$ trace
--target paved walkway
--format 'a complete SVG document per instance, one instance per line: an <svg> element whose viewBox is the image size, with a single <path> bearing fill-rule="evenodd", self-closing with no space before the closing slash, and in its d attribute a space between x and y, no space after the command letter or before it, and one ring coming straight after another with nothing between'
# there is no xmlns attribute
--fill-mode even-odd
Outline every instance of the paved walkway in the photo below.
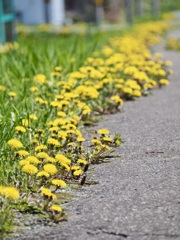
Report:
<svg viewBox="0 0 180 240"><path fill-rule="evenodd" d="M74 201L65 205L68 209L69 221L61 223L55 227L35 227L28 230L26 236L14 239L39 239L82 240L119 240L123 239L134 240L157 240L180 239L180 129L180 53L169 51L165 51L161 45L156 46L156 51L163 53L165 59L173 61L173 66L174 74L171 78L172 81L170 85L160 90L153 90L153 96L143 97L136 101L129 102L125 103L124 112L109 116L105 121L99 123L99 128L106 127L110 129L112 133L120 133L126 141L117 151L121 158L113 159L111 163L101 164L94 167L91 172L91 179L99 181L99 184L83 187L74 199ZM180 34L172 31L173 36Z"/></svg>

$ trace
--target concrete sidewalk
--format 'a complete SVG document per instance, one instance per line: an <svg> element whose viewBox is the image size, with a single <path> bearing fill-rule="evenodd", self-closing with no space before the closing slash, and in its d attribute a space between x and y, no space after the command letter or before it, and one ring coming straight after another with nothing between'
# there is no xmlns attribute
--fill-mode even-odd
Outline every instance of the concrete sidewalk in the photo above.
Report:
<svg viewBox="0 0 180 240"><path fill-rule="evenodd" d="M27 234L13 239L39 239L82 240L119 240L124 239L139 240L157 240L180 239L180 64L180 53L171 51L167 51L163 49L162 45L157 45L154 50L162 53L165 59L172 61L174 74L171 78L172 81L170 85L159 90L154 90L152 96L142 97L136 101L126 102L124 108L124 112L108 116L105 121L99 123L98 128L108 128L113 133L121 133L122 137L126 142L116 152L122 158L113 159L111 163L101 164L94 167L91 171L91 179L99 181L99 184L82 187L81 191L77 192L73 202L64 205L67 207L69 218L67 222L63 222L54 227L36 227L27 229ZM172 30L170 34L174 34Z"/></svg>

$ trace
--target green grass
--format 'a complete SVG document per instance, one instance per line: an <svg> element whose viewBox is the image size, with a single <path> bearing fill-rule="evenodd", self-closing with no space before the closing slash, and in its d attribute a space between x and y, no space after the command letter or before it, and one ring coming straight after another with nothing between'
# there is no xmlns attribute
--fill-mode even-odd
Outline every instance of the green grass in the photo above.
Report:
<svg viewBox="0 0 180 240"><path fill-rule="evenodd" d="M20 46L19 50L5 54L0 55L0 64L1 70L0 77L2 82L0 83L6 82L10 86L12 85L12 81L23 78L31 77L35 74L40 73L48 74L53 71L54 67L61 65L66 72L78 69L82 65L85 59L107 42L107 39L112 36L119 35L116 31L112 33L102 33L90 34L82 36L77 34L73 34L68 36L63 36L55 34L45 33L33 34L20 34L18 38L18 42ZM76 59L74 63L69 61L72 57Z"/></svg>
<svg viewBox="0 0 180 240"><path fill-rule="evenodd" d="M161 0L161 10L162 12L166 12L175 11L180 9L180 1L178 0Z"/></svg>

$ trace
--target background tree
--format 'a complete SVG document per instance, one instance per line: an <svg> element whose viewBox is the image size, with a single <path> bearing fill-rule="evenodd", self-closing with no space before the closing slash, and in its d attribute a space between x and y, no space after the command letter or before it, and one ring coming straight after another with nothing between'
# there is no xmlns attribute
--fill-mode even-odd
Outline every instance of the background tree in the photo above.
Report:
<svg viewBox="0 0 180 240"><path fill-rule="evenodd" d="M95 21L98 25L99 24L102 22L103 14L103 0L95 0Z"/></svg>
<svg viewBox="0 0 180 240"><path fill-rule="evenodd" d="M134 5L135 3L135 14L138 16L142 16L143 14L143 1L141 0L135 0Z"/></svg>
<svg viewBox="0 0 180 240"><path fill-rule="evenodd" d="M133 24L134 18L134 0L125 0L125 4L126 18L128 24Z"/></svg>
<svg viewBox="0 0 180 240"><path fill-rule="evenodd" d="M104 0L103 5L104 3L105 16L106 20L110 21L111 22L119 22L121 17L121 11L123 7L123 0Z"/></svg>
<svg viewBox="0 0 180 240"><path fill-rule="evenodd" d="M157 17L160 15L160 0L151 0L151 8L152 16Z"/></svg>

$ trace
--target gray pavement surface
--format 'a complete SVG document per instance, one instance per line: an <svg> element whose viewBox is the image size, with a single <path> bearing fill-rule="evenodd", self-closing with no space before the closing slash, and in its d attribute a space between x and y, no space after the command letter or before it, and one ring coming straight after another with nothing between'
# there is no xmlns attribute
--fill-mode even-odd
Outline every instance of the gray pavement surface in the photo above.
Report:
<svg viewBox="0 0 180 240"><path fill-rule="evenodd" d="M87 240L119 240L123 239L134 240L157 240L180 239L180 53L171 51L164 50L162 44L154 47L154 50L162 53L165 59L173 61L173 67L174 73L170 80L172 80L170 85L159 90L154 90L151 96L141 98L136 101L126 102L124 108L124 112L108 116L104 121L100 122L98 128L108 128L113 133L121 133L125 143L115 151L122 156L114 159L109 163L104 163L99 165L93 166L90 172L90 179L99 181L97 185L83 186L81 190L75 192L74 200L64 205L67 210L69 217L67 222L63 222L53 227L37 226L33 226L27 227L25 233L14 235L13 239L34 239ZM178 37L180 31L174 30L169 33Z"/></svg>

